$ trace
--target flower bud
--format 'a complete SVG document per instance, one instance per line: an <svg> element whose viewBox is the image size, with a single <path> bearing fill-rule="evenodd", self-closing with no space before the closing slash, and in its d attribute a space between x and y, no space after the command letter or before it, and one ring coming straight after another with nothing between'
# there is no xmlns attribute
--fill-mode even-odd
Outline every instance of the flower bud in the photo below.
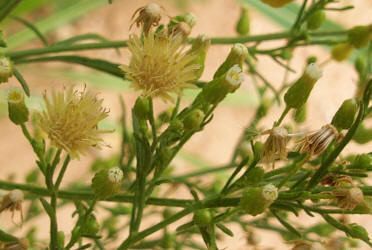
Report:
<svg viewBox="0 0 372 250"><path fill-rule="evenodd" d="M360 124L357 129L356 132L353 137L353 140L359 144L363 144L367 143L372 140L372 129L370 129L366 128L364 124Z"/></svg>
<svg viewBox="0 0 372 250"><path fill-rule="evenodd" d="M170 146L180 139L183 133L184 129L184 127L183 122L176 118L177 119L172 120L167 130L167 138L166 136L167 141L167 145Z"/></svg>
<svg viewBox="0 0 372 250"><path fill-rule="evenodd" d="M326 18L326 15L324 11L322 10L317 10L310 15L307 20L307 28L310 30L315 30L319 28L322 24Z"/></svg>
<svg viewBox="0 0 372 250"><path fill-rule="evenodd" d="M296 123L299 124L303 123L306 119L307 111L306 104L304 104L304 105L297 109L295 111L293 115L293 118Z"/></svg>
<svg viewBox="0 0 372 250"><path fill-rule="evenodd" d="M209 225L212 220L212 216L209 210L207 209L199 209L194 212L193 220L195 224L201 227L205 227Z"/></svg>
<svg viewBox="0 0 372 250"><path fill-rule="evenodd" d="M278 189L274 186L275 185L269 184L263 187L257 187L246 189L243 193L243 195L240 201L240 206L242 210L251 215L255 216L262 213L277 199L278 195Z"/></svg>
<svg viewBox="0 0 372 250"><path fill-rule="evenodd" d="M364 169L366 169L370 167L372 162L372 156L368 154L360 154L356 156L352 163L353 168Z"/></svg>
<svg viewBox="0 0 372 250"><path fill-rule="evenodd" d="M120 168L116 167L112 167L114 168L106 169L102 170L96 174L92 180L92 184L91 186L96 196L100 199L105 199L116 194L119 190L123 179L123 172Z"/></svg>
<svg viewBox="0 0 372 250"><path fill-rule="evenodd" d="M371 39L372 31L372 25L368 26L358 26L354 27L348 31L348 40L354 47L358 49L363 47L367 46Z"/></svg>
<svg viewBox="0 0 372 250"><path fill-rule="evenodd" d="M19 125L28 121L28 117L29 113L28 109L25 104L24 99L24 94L20 88L14 88L9 91L7 96L8 106L9 117L11 121L17 125Z"/></svg>
<svg viewBox="0 0 372 250"><path fill-rule="evenodd" d="M313 87L317 81L322 75L322 70L314 63L307 66L303 74L287 91L284 97L287 107L294 108L298 109L305 104L308 98Z"/></svg>
<svg viewBox="0 0 372 250"><path fill-rule="evenodd" d="M183 122L184 128L187 130L198 130L203 121L205 117L204 113L199 109L194 109L186 116Z"/></svg>
<svg viewBox="0 0 372 250"><path fill-rule="evenodd" d="M147 120L149 119L150 109L149 101L147 98L139 97L138 97L134 105L133 109L135 114L139 120Z"/></svg>
<svg viewBox="0 0 372 250"><path fill-rule="evenodd" d="M271 7L278 8L283 6L293 1L294 0L261 0L262 2L271 6Z"/></svg>
<svg viewBox="0 0 372 250"><path fill-rule="evenodd" d="M369 241L369 237L368 232L365 228L355 223L353 223L348 225L351 231L350 234L351 237L361 239L365 241Z"/></svg>
<svg viewBox="0 0 372 250"><path fill-rule="evenodd" d="M193 28L197 21L195 14L191 13L187 13L185 14L176 16L171 18L171 19L168 25L168 28L171 29L178 24L182 22L183 22L189 26L191 28Z"/></svg>
<svg viewBox="0 0 372 250"><path fill-rule="evenodd" d="M214 79L208 83L204 86L201 94L201 98L206 102L214 105L222 101L228 93L234 92L240 85L244 79L242 71L240 67L236 64L231 67L227 72L220 77Z"/></svg>
<svg viewBox="0 0 372 250"><path fill-rule="evenodd" d="M242 187L246 187L255 186L259 184L263 178L265 173L264 169L261 167L253 167L248 173L243 176L242 177L240 185Z"/></svg>
<svg viewBox="0 0 372 250"><path fill-rule="evenodd" d="M337 43L332 49L331 53L331 57L335 60L339 62L346 60L350 55L352 52L354 48L353 47L350 43Z"/></svg>
<svg viewBox="0 0 372 250"><path fill-rule="evenodd" d="M240 16L236 26L236 30L239 35L244 36L248 35L250 31L250 20L249 11L247 7L242 7L241 10Z"/></svg>
<svg viewBox="0 0 372 250"><path fill-rule="evenodd" d="M10 77L13 75L14 67L13 63L9 58L4 56L0 56L0 84L4 82L7 82L9 77Z"/></svg>
<svg viewBox="0 0 372 250"><path fill-rule="evenodd" d="M96 216L90 215L83 224L81 228L81 235L86 236L95 236L99 231L100 227L95 217Z"/></svg>
<svg viewBox="0 0 372 250"><path fill-rule="evenodd" d="M346 129L350 128L354 121L355 116L358 110L358 104L356 100L354 99L346 99L342 104L334 116L331 123L333 125L338 129Z"/></svg>
<svg viewBox="0 0 372 250"><path fill-rule="evenodd" d="M246 46L245 45L240 43L235 43L237 44L234 44L229 54L226 59L217 70L214 75L213 77L214 79L219 77L226 73L232 67L237 64L242 68L245 59L247 58L248 54L248 50Z"/></svg>
<svg viewBox="0 0 372 250"><path fill-rule="evenodd" d="M195 58L188 64L191 65L200 65L198 66L200 67L195 70L195 80L199 79L201 76L204 70L205 61L206 55L208 51L210 46L211 40L204 35L199 35L195 40L191 48L187 53L190 54L194 54Z"/></svg>

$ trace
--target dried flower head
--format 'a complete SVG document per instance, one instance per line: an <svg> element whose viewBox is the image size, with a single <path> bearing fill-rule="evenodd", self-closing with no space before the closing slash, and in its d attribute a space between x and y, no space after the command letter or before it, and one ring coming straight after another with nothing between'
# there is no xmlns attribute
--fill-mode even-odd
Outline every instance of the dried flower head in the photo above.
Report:
<svg viewBox="0 0 372 250"><path fill-rule="evenodd" d="M352 179L351 177L346 175L341 175L331 174L329 175L321 181L322 186L323 185L336 186L351 186L352 184Z"/></svg>
<svg viewBox="0 0 372 250"><path fill-rule="evenodd" d="M97 99L96 95L85 89L81 91L75 90L71 87L66 90L59 92L53 91L50 99L44 92L45 110L38 114L40 128L45 131L52 143L57 147L65 150L70 154L72 158L79 158L79 155L83 155L90 147L100 148L105 145L101 136L102 133L106 133L111 131L98 129L98 123L108 116L109 111L101 106L103 101L102 99Z"/></svg>
<svg viewBox="0 0 372 250"><path fill-rule="evenodd" d="M364 196L362 190L357 187L353 187L351 188L343 188L332 191L332 194L335 198L338 207L342 208L343 209L352 210L358 205L363 202L364 202Z"/></svg>
<svg viewBox="0 0 372 250"><path fill-rule="evenodd" d="M306 136L299 141L299 144L301 148L301 153L307 153L310 155L316 155L321 153L329 146L332 141L339 138L339 134L337 130L333 125L329 124L328 124L324 126L319 130L311 133Z"/></svg>
<svg viewBox="0 0 372 250"><path fill-rule="evenodd" d="M262 134L269 134L269 137L267 138L261 151L261 158L263 162L271 163L271 161L274 165L275 160L278 158L282 160L286 160L287 158L287 148L286 148L288 133L286 129L281 127L275 127L271 129L263 132Z"/></svg>
<svg viewBox="0 0 372 250"><path fill-rule="evenodd" d="M22 203L24 199L24 195L22 191L17 189L13 189L15 190L10 191L7 195L3 196L0 206L0 213L2 213L3 211L10 210L8 211L12 212L12 219L14 216L14 212L16 211L20 211L21 215L21 219L23 223Z"/></svg>
<svg viewBox="0 0 372 250"><path fill-rule="evenodd" d="M130 29L133 25L135 23L137 27L143 26L143 30L145 34L148 34L152 26L158 26L161 19L161 7L155 3L151 3L143 7L138 8L134 13L132 17L132 21L137 14L138 14L137 18L134 20L130 27Z"/></svg>
<svg viewBox="0 0 372 250"><path fill-rule="evenodd" d="M181 94L181 88L193 86L187 83L195 79L195 71L201 65L193 64L189 64L194 60L195 55L187 53L184 49L183 38L177 35L175 36L166 34L163 32L156 34L151 31L142 39L135 35L130 36L128 43L128 47L132 55L129 66L121 65L120 67L125 73L126 78L132 81L132 87L141 91L144 97L153 96L158 96L165 100L174 101L169 93Z"/></svg>

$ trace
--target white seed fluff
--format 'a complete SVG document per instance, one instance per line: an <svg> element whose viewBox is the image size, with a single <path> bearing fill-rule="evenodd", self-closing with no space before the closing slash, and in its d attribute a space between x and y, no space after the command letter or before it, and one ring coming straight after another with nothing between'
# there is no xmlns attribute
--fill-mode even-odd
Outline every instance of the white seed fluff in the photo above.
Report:
<svg viewBox="0 0 372 250"><path fill-rule="evenodd" d="M108 174L108 178L110 182L115 183L120 183L122 181L123 177L123 172L120 168L116 167L112 167L114 168L109 169Z"/></svg>
<svg viewBox="0 0 372 250"><path fill-rule="evenodd" d="M263 187L262 194L264 199L271 202L276 200L278 196L278 191L277 187L272 184L267 184L267 185Z"/></svg>
<svg viewBox="0 0 372 250"><path fill-rule="evenodd" d="M160 16L161 10L159 6L160 5L158 5L154 3L149 3L151 4L148 4L145 8L146 13L154 17L156 17Z"/></svg>
<svg viewBox="0 0 372 250"><path fill-rule="evenodd" d="M323 74L322 70L316 63L312 63L307 66L305 71L306 75L307 75L314 80L317 80L321 78Z"/></svg>
<svg viewBox="0 0 372 250"><path fill-rule="evenodd" d="M9 197L12 202L15 203L23 201L24 197L24 195L22 191L18 189L16 189L12 190L9 194Z"/></svg>

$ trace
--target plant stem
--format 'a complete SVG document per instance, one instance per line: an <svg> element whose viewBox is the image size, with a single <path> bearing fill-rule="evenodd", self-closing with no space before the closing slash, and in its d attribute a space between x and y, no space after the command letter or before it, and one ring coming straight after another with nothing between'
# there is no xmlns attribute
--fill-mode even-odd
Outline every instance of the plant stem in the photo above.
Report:
<svg viewBox="0 0 372 250"><path fill-rule="evenodd" d="M284 110L279 119L279 120L274 123L274 127L280 126L280 125L285 117L287 115L291 108L287 106L286 106L285 110Z"/></svg>

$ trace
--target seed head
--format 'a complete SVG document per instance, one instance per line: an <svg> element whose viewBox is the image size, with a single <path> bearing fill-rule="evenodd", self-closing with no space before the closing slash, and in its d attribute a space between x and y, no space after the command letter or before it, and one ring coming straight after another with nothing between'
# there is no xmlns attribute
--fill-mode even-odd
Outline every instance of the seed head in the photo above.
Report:
<svg viewBox="0 0 372 250"><path fill-rule="evenodd" d="M182 37L178 35L167 34L164 32L157 34L150 31L143 39L135 35L130 36L128 43L128 47L132 55L132 57L129 65L121 65L120 67L125 73L126 78L132 81L132 87L137 90L141 91L144 97L153 96L158 96L165 101L173 101L174 99L169 93L181 94L184 87L194 87L188 83L195 79L195 70L201 66L197 64L190 64L195 58L195 54L189 54L185 51Z"/></svg>
<svg viewBox="0 0 372 250"><path fill-rule="evenodd" d="M281 127L275 127L270 130L266 131L261 134L264 134L269 133L269 137L266 140L264 144L263 148L261 152L261 157L262 161L269 163L273 162L278 158L282 160L288 159L287 158L287 148L286 148L288 133L286 129Z"/></svg>
<svg viewBox="0 0 372 250"><path fill-rule="evenodd" d="M44 111L38 113L39 123L40 128L47 134L52 144L61 149L65 150L70 154L72 158L79 158L79 155L84 155L92 146L99 149L103 146L107 146L101 138L101 133L106 133L111 131L98 129L98 123L108 116L109 111L101 106L104 99L97 99L96 95L91 92L86 90L80 91L74 90L72 87L60 92L52 92L51 98L48 98L45 91L43 98L46 106Z"/></svg>
<svg viewBox="0 0 372 250"><path fill-rule="evenodd" d="M363 202L364 202L364 196L362 190L357 187L353 187L348 189L347 188L343 188L332 191L332 193L335 198L336 202L338 206L339 207L343 209L352 210L358 205Z"/></svg>
<svg viewBox="0 0 372 250"><path fill-rule="evenodd" d="M301 148L301 153L307 153L310 155L316 155L321 153L329 146L332 141L339 138L339 135L337 130L333 125L329 124L328 124L324 126L319 130L309 134L299 141L299 144Z"/></svg>
<svg viewBox="0 0 372 250"><path fill-rule="evenodd" d="M134 20L130 27L134 26L133 25L134 23L138 27L143 26L143 30L145 34L149 34L148 33L152 26L158 26L159 23L161 19L161 7L155 3L151 3L146 6L137 9L133 15L132 17L132 21L137 14L138 14L137 18Z"/></svg>

